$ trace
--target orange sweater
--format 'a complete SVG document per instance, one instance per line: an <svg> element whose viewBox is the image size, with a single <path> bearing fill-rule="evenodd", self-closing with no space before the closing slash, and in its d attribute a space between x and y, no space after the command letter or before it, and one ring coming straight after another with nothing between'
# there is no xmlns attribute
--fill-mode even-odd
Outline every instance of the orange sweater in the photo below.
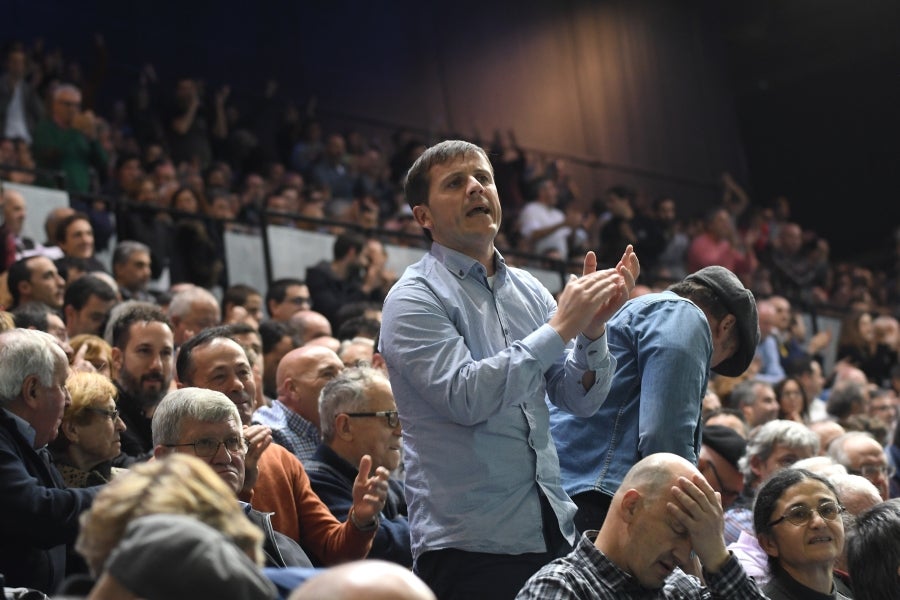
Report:
<svg viewBox="0 0 900 600"><path fill-rule="evenodd" d="M258 464L259 475L250 500L253 508L265 512L273 512L272 525L278 531L298 541L311 558L323 566L330 566L343 562L365 558L370 550L376 531L366 532L359 531L349 520L343 523L337 520L313 490L302 463L289 451L273 442L265 451Z"/></svg>

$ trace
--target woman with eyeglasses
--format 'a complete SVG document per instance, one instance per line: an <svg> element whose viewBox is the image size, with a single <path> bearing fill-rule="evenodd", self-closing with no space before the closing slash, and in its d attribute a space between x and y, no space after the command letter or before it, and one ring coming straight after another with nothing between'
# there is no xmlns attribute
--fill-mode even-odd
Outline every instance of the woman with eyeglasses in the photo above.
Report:
<svg viewBox="0 0 900 600"><path fill-rule="evenodd" d="M86 487L106 483L124 469L112 467L111 460L121 453L120 435L126 428L116 409L117 388L109 379L100 373L76 372L69 376L66 386L71 397L71 403L65 410L57 438L50 445L56 464L68 487Z"/></svg>
<svg viewBox="0 0 900 600"><path fill-rule="evenodd" d="M833 570L835 560L841 553L844 541L844 527L841 515L845 511L832 484L823 477L803 469L787 468L772 475L762 486L757 495L753 512L756 535L760 545L768 555L773 578L762 589L771 600L807 600L830 599L841 600L853 598L844 585L838 590Z"/></svg>

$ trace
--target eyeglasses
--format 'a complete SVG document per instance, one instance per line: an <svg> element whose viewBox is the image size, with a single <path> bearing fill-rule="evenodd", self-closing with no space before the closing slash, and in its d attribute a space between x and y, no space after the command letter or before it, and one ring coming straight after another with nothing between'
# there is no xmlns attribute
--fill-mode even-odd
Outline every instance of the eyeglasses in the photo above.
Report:
<svg viewBox="0 0 900 600"><path fill-rule="evenodd" d="M231 437L223 441L221 441L210 438L201 439L193 443L175 444L166 444L165 447L181 447L192 446L196 455L202 458L210 458L215 456L218 452L220 446L224 445L227 451L231 454L243 453L247 451L247 445L246 440L240 437Z"/></svg>
<svg viewBox="0 0 900 600"><path fill-rule="evenodd" d="M83 410L96 414L101 415L109 418L111 421L115 421L119 416L119 410L109 410L98 408L92 407L88 407Z"/></svg>
<svg viewBox="0 0 900 600"><path fill-rule="evenodd" d="M291 303L295 305L311 304L311 298L306 296L295 297L286 299L286 301Z"/></svg>
<svg viewBox="0 0 900 600"><path fill-rule="evenodd" d="M716 468L713 462L707 459L706 464L709 466L713 473L719 488L720 493L723 498L737 498L741 493L741 491L731 490L724 485Z"/></svg>
<svg viewBox="0 0 900 600"><path fill-rule="evenodd" d="M791 508L782 516L778 519L769 523L768 526L773 527L785 520L796 526L801 526L805 525L811 520L813 512L817 512L824 520L832 521L845 511L845 507L834 502L824 502L814 509L808 507L804 505L798 505Z"/></svg>
<svg viewBox="0 0 900 600"><path fill-rule="evenodd" d="M376 412L368 412L342 413L352 418L359 417L385 417L390 428L395 428L400 424L398 411L378 411Z"/></svg>
<svg viewBox="0 0 900 600"><path fill-rule="evenodd" d="M863 465L858 469L852 470L848 469L848 474L859 475L868 478L876 476L891 477L895 474L895 468L889 465Z"/></svg>

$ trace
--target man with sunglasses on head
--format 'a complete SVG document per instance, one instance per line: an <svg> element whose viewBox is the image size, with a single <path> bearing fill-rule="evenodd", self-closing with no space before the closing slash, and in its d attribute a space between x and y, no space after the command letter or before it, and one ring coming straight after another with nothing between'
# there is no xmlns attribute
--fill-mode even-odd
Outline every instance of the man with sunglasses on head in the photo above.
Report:
<svg viewBox="0 0 900 600"><path fill-rule="evenodd" d="M347 518L353 502L352 494L353 484L361 457L369 454L372 458L372 472L380 466L394 473L401 461L401 429L398 412L389 381L384 373L370 367L352 367L345 370L322 389L319 401L320 419L323 442L319 445L311 460L303 462L314 490L340 521ZM369 557L395 562L407 567L412 567L412 558L409 525L402 481L390 479L387 500L380 516L381 527L377 531Z"/></svg>

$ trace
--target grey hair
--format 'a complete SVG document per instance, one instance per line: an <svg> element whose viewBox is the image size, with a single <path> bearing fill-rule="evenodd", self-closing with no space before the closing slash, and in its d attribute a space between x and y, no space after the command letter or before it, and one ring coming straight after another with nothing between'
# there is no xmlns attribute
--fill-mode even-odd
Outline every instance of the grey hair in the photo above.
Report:
<svg viewBox="0 0 900 600"><path fill-rule="evenodd" d="M854 405L858 405L861 408L865 406L868 396L867 388L862 384L858 382L850 380L845 380L837 383L833 386L826 403L826 410L828 414L833 416L839 420L849 417L854 411Z"/></svg>
<svg viewBox="0 0 900 600"><path fill-rule="evenodd" d="M769 386L770 384L758 379L749 379L740 382L733 388L729 396L729 403L736 408L741 408L745 406L751 406L755 404L756 400L756 389L758 385Z"/></svg>
<svg viewBox="0 0 900 600"><path fill-rule="evenodd" d="M182 424L186 418L208 423L218 423L232 420L240 426L242 421L236 406L227 396L220 392L203 388L187 387L170 392L161 400L154 413L151 425L153 446L178 443L180 438Z"/></svg>
<svg viewBox="0 0 900 600"><path fill-rule="evenodd" d="M199 301L203 301L215 303L218 308L220 301L208 290L199 286L192 286L175 294L172 298L168 306L168 314L169 318L180 318L186 316L190 312L192 303Z"/></svg>
<svg viewBox="0 0 900 600"><path fill-rule="evenodd" d="M375 381L379 380L388 381L382 372L371 367L360 366L347 368L323 387L319 397L320 428L323 442L328 443L334 439L335 433L334 421L337 415L343 412L366 410L368 401L366 393Z"/></svg>
<svg viewBox="0 0 900 600"><path fill-rule="evenodd" d="M859 475L845 473L827 476L838 493L838 497L843 505L847 508L845 525L852 525L855 516L864 510L882 501L880 493L876 486L866 478Z"/></svg>
<svg viewBox="0 0 900 600"><path fill-rule="evenodd" d="M115 247L112 258L113 265L119 265L127 263L131 256L138 252L142 252L151 255L150 247L141 242L133 240L125 240L118 243Z"/></svg>
<svg viewBox="0 0 900 600"><path fill-rule="evenodd" d="M744 477L746 483L755 484L756 477L751 468L751 462L754 457L763 462L768 460L776 446L780 445L795 450L808 449L812 455L818 454L820 443L818 435L802 424L797 422L779 419L771 421L757 427L752 431L748 440L746 452L739 461L739 468Z"/></svg>
<svg viewBox="0 0 900 600"><path fill-rule="evenodd" d="M12 329L0 334L0 406L6 406L21 394L25 379L30 376L36 376L41 385L47 387L52 386L54 376L61 367L68 364L67 358L57 339L50 334L42 331L29 329Z"/></svg>
<svg viewBox="0 0 900 600"><path fill-rule="evenodd" d="M843 476L848 474L846 468L829 456L816 455L811 457L799 460L792 465L793 468L804 469L824 476L835 482L837 476Z"/></svg>
<svg viewBox="0 0 900 600"><path fill-rule="evenodd" d="M53 100L56 100L62 92L75 92L81 95L81 90L76 86L72 84L64 83L58 85L54 87L51 95Z"/></svg>
<svg viewBox="0 0 900 600"><path fill-rule="evenodd" d="M864 431L849 431L832 440L828 447L827 454L836 462L849 469L852 461L845 449L846 442L858 438L865 438L878 441L871 433Z"/></svg>

